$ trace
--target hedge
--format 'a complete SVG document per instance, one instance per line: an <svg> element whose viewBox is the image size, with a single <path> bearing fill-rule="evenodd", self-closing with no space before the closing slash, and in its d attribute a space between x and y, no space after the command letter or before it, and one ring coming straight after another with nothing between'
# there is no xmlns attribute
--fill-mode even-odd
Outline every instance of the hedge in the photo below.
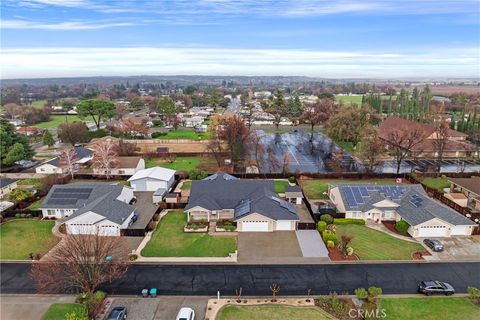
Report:
<svg viewBox="0 0 480 320"><path fill-rule="evenodd" d="M402 220L395 222L395 229L400 233L407 233L408 229L410 226L406 221Z"/></svg>
<svg viewBox="0 0 480 320"><path fill-rule="evenodd" d="M321 233L326 230L327 226L327 223L324 221L319 221L317 224L317 230Z"/></svg>
<svg viewBox="0 0 480 320"><path fill-rule="evenodd" d="M365 225L365 221L364 219L346 218L336 218L333 220L333 224L340 225L350 224Z"/></svg>
<svg viewBox="0 0 480 320"><path fill-rule="evenodd" d="M331 224L333 221L334 220L332 216L328 214L324 214L320 216L320 221L323 221L327 223L327 224Z"/></svg>

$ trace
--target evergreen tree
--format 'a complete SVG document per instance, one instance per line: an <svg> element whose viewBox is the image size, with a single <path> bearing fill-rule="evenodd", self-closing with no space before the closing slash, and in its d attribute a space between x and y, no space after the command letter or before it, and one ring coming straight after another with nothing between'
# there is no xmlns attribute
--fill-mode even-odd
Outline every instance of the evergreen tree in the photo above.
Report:
<svg viewBox="0 0 480 320"><path fill-rule="evenodd" d="M52 135L48 129L46 131L45 129L42 140L43 144L49 147L53 146L55 143L55 142Z"/></svg>

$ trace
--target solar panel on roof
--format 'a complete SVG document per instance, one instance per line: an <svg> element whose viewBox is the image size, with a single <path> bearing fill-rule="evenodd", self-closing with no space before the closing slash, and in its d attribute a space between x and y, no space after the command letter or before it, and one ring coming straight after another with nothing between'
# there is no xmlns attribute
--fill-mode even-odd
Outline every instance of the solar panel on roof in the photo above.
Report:
<svg viewBox="0 0 480 320"><path fill-rule="evenodd" d="M367 197L369 195L368 192L367 188L365 187L359 187L360 194L364 197Z"/></svg>
<svg viewBox="0 0 480 320"><path fill-rule="evenodd" d="M359 189L356 185L355 187L351 187L355 200L358 203L362 203L364 202L359 190Z"/></svg>
<svg viewBox="0 0 480 320"><path fill-rule="evenodd" d="M250 212L250 200L243 200L235 209L235 214L239 216L241 216L245 214Z"/></svg>
<svg viewBox="0 0 480 320"><path fill-rule="evenodd" d="M47 203L47 204L58 205L72 205L76 204L77 200L75 199L49 199Z"/></svg>
<svg viewBox="0 0 480 320"><path fill-rule="evenodd" d="M280 204L282 207L288 210L293 213L296 213L296 210L293 204L289 202L285 201L281 201Z"/></svg>

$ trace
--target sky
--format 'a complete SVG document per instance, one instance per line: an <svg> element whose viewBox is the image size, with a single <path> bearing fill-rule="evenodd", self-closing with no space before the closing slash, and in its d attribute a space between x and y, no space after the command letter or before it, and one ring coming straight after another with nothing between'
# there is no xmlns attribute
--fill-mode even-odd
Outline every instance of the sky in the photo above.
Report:
<svg viewBox="0 0 480 320"><path fill-rule="evenodd" d="M152 0L146 1L112 0L2 0L0 26L1 37L0 68L2 79L96 76L163 75L254 75L305 76L328 78L383 78L387 79L410 78L430 79L461 78L480 78L480 0L255 0Z"/></svg>

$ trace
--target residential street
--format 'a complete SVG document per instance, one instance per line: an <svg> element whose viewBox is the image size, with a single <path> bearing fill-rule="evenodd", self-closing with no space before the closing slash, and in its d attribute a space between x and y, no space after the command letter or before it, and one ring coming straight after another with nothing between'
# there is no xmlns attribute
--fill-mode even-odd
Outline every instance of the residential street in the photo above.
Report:
<svg viewBox="0 0 480 320"><path fill-rule="evenodd" d="M480 262L460 262L458 263L392 263L301 265L264 265L260 266L246 265L166 265L136 264L131 266L126 277L104 288L108 293L119 294L140 295L141 289L145 288L158 287L160 295L216 295L218 290L224 295L233 295L236 289L242 286L244 295L270 295L269 286L273 283L280 284L282 295L305 295L308 288L312 288L312 294L326 294L332 291L353 293L354 289L361 287L377 286L382 288L385 294L411 294L416 292L417 283L422 280L434 279L451 283L459 294L466 292L467 286L480 287ZM29 277L30 265L26 263L2 263L1 268L1 281L2 293L34 293L35 289L32 281Z"/></svg>

